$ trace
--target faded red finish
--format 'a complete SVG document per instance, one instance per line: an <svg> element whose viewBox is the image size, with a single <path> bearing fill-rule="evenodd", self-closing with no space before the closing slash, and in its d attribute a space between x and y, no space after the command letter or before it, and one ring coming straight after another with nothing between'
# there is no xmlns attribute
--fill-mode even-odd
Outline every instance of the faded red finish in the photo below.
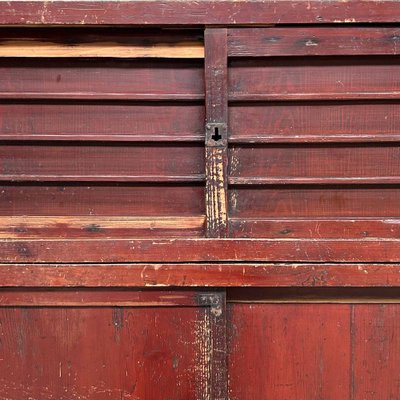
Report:
<svg viewBox="0 0 400 400"><path fill-rule="evenodd" d="M26 1L2 2L0 13L0 399L171 400L393 400L399 398L400 213L399 30L400 4L396 1L267 1L143 1Z"/></svg>

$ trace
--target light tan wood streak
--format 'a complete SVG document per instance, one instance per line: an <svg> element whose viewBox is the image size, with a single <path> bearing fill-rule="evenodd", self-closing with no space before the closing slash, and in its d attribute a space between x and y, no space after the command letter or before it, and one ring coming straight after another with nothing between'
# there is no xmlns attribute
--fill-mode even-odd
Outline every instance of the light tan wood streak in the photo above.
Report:
<svg viewBox="0 0 400 400"><path fill-rule="evenodd" d="M101 217L95 216L12 216L10 217L0 217L0 238L10 238L27 237L30 233L23 233L20 229L50 229L63 226L66 229L87 229L88 226L94 226L103 229L190 229L201 228L204 224L205 220L205 216L184 217L130 217L123 216L119 217L103 216Z"/></svg>
<svg viewBox="0 0 400 400"><path fill-rule="evenodd" d="M131 58L144 58L148 57L163 58L204 58L204 47L202 43L198 42L182 42L170 44L163 43L147 46L124 45L113 42L84 43L76 45L68 45L50 42L31 40L9 40L1 42L0 47L0 57L92 57Z"/></svg>

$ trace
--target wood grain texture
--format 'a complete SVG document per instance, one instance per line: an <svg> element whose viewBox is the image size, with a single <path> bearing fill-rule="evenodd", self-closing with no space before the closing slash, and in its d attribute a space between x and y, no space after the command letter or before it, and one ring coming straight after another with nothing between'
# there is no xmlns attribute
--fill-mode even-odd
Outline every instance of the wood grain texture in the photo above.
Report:
<svg viewBox="0 0 400 400"><path fill-rule="evenodd" d="M37 41L33 43L29 40L25 41L10 40L1 42L0 49L0 57L34 57L53 58L86 57L137 58L204 58L204 51L203 47L200 43L192 42L177 43L176 45L170 45L158 44L152 47L136 46L121 45L117 43L101 42L94 44L81 44L73 47L65 46L55 43Z"/></svg>
<svg viewBox="0 0 400 400"><path fill-rule="evenodd" d="M48 240L44 239L15 240L7 239L0 240L0 262L5 263L103 263L136 262L164 263L169 262L215 262L219 261L246 262L335 262L366 263L383 262L395 263L400 261L399 251L400 241L396 239L328 239L224 239L180 238L146 239L113 239L81 239L77 240L65 239Z"/></svg>
<svg viewBox="0 0 400 400"><path fill-rule="evenodd" d="M0 190L0 215L5 216L118 216L194 216L205 215L204 204L204 187L200 185L157 185L118 183L91 183L87 184L54 182L41 185L32 183L8 184L4 183Z"/></svg>
<svg viewBox="0 0 400 400"><path fill-rule="evenodd" d="M274 1L266 0L256 0L251 2L226 0L216 2L212 0L198 1L142 1L138 2L124 1L115 2L91 1L61 1L57 0L50 3L43 1L14 1L3 6L0 24L11 25L60 25L71 24L78 25L127 24L148 25L161 24L184 25L225 24L229 25L252 24L334 23L391 22L397 23L400 6L397 1L393 0L373 1L374 0L344 2L335 0L329 2L314 0L307 2L300 0L295 1L289 0Z"/></svg>
<svg viewBox="0 0 400 400"><path fill-rule="evenodd" d="M78 99L119 99L168 100L187 100L204 98L204 76L201 61L179 60L120 60L100 59L96 61L84 59L40 59L33 58L16 60L8 59L0 59L0 98L13 99L35 99L39 98Z"/></svg>
<svg viewBox="0 0 400 400"><path fill-rule="evenodd" d="M173 263L147 264L143 263L127 264L47 264L43 265L33 264L0 264L0 287L40 287L142 287L164 289L171 287L201 287L205 286L224 287L302 287L355 287L380 288L400 286L400 264L351 264L347 263L337 264L322 263L316 264L248 263L177 263Z"/></svg>
<svg viewBox="0 0 400 400"><path fill-rule="evenodd" d="M343 27L339 29L335 27L302 27L301 29L283 28L267 28L229 29L228 49L229 56L244 56L248 57L271 56L351 55L377 54L381 55L390 54L400 54L397 45L400 32L399 28L377 28Z"/></svg>
<svg viewBox="0 0 400 400"><path fill-rule="evenodd" d="M277 218L261 218L230 218L230 235L234 238L297 238L316 239L325 238L344 239L348 238L355 239L371 238L380 239L400 238L400 219L394 218L371 218L349 217L345 218L341 217L323 218L312 217L306 218L289 218L285 217Z"/></svg>
<svg viewBox="0 0 400 400"><path fill-rule="evenodd" d="M80 103L74 102L60 103L54 102L41 104L33 103L4 103L0 105L0 139L60 140L114 140L159 141L200 140L204 139L204 106L195 104L165 103L104 103L96 102Z"/></svg>
<svg viewBox="0 0 400 400"><path fill-rule="evenodd" d="M372 185L332 186L321 187L317 185L313 186L300 185L288 186L237 186L230 192L230 216L241 218L266 218L270 217L277 218L337 218L346 217L356 219L366 217L392 217L396 219L400 212L399 201L400 191L394 186L376 186Z"/></svg>
<svg viewBox="0 0 400 400"><path fill-rule="evenodd" d="M229 320L228 325L230 397L232 400L270 398L275 400L298 399L349 399L350 378L349 371L351 359L349 326L350 312L348 305L264 304L228 304ZM253 357L255 349L258 357Z"/></svg>
<svg viewBox="0 0 400 400"><path fill-rule="evenodd" d="M400 107L396 102L384 101L376 102L367 101L363 102L301 102L251 103L234 105L230 107L229 119L231 132L230 142L320 142L336 142L349 141L353 142L372 141L399 141L400 124L397 115Z"/></svg>
<svg viewBox="0 0 400 400"><path fill-rule="evenodd" d="M182 307L197 307L199 304L199 293L192 290L173 291L175 290L154 290L144 291L140 289L132 289L128 290L124 289L116 288L94 290L88 289L43 289L39 288L25 289L10 289L4 288L1 292L0 307L17 306L54 307L108 307L112 306L119 307L169 307L173 306Z"/></svg>
<svg viewBox="0 0 400 400"><path fill-rule="evenodd" d="M67 181L156 182L185 182L205 181L204 168L204 151L201 145L189 145L171 146L159 144L147 145L112 143L108 144L102 143L91 144L81 143L65 143L61 145L54 143L38 143L32 144L28 142L24 144L20 143L11 144L5 143L0 146L0 181Z"/></svg>
<svg viewBox="0 0 400 400"><path fill-rule="evenodd" d="M252 184L321 183L330 184L335 183L346 184L369 183L400 183L400 166L397 161L400 157L400 148L396 145L392 146L386 145L336 145L318 145L264 146L234 146L230 149L229 158L229 182L237 184Z"/></svg>
<svg viewBox="0 0 400 400"><path fill-rule="evenodd" d="M397 57L389 56L354 56L317 57L276 57L253 59L234 59L230 61L229 86L230 90L229 97L231 101L260 100L272 101L277 100L333 100L366 99L398 99L400 95L400 86L397 77L399 73L399 67Z"/></svg>
<svg viewBox="0 0 400 400"><path fill-rule="evenodd" d="M227 42L227 29L221 28L206 28L205 33L205 72L206 94L206 123L205 134L206 138L205 147L206 189L206 229L207 237L224 237L228 236L227 209L227 150L228 134L227 130L228 114L228 96Z"/></svg>
<svg viewBox="0 0 400 400"><path fill-rule="evenodd" d="M352 334L353 346L352 391L352 398L356 400L365 400L397 398L400 394L400 389L397 378L398 372L398 356L400 347L399 334L400 330L399 317L400 308L398 304L382 304L380 305L361 305L353 306L352 320L353 330Z"/></svg>
<svg viewBox="0 0 400 400"><path fill-rule="evenodd" d="M130 216L121 217L105 216L80 216L20 216L0 217L0 238L63 238L67 239L88 238L105 238L116 237L121 238L166 237L203 237L205 233L205 216L181 216L181 215L165 217L155 216L134 217Z"/></svg>
<svg viewBox="0 0 400 400"><path fill-rule="evenodd" d="M204 48L200 31L178 31L170 30L167 36L162 29L151 29L146 32L123 29L108 30L103 28L87 30L81 29L70 30L38 28L40 29L16 29L0 30L0 57L12 57L59 58L82 57L133 58L204 58Z"/></svg>
<svg viewBox="0 0 400 400"><path fill-rule="evenodd" d="M194 307L155 308L151 307L108 307L106 308L0 308L0 333L3 344L0 353L2 358L0 380L0 397L16 400L23 396L49 400L56 397L61 400L86 399L104 400L110 398L163 399L167 396L178 399L206 399L199 394L208 386L203 382L208 378L201 372L206 366L202 355L209 350L203 333L207 324L203 315ZM156 333L162 331L162 336ZM155 386L154 379L158 382Z"/></svg>
<svg viewBox="0 0 400 400"><path fill-rule="evenodd" d="M387 304L400 304L399 293L399 288L391 287L372 288L370 287L360 287L356 288L352 287L287 287L285 288L279 287L273 288L231 288L227 293L227 302L231 303L260 304L294 304L298 305L307 304L345 304L350 306L350 311L352 305ZM353 330L350 329L350 337ZM348 322L351 328L351 321Z"/></svg>

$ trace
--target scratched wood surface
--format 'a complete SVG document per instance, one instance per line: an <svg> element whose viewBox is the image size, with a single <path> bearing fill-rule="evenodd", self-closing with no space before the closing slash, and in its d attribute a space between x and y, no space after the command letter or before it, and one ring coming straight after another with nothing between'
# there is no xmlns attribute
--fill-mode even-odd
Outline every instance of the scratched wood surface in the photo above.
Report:
<svg viewBox="0 0 400 400"><path fill-rule="evenodd" d="M141 59L133 58L128 60L110 59L97 59L95 63L90 59L66 59L32 58L20 59L0 58L0 97L10 99L36 99L40 98L83 99L178 100L201 100L204 96L204 80L202 64L200 60L185 60Z"/></svg>
<svg viewBox="0 0 400 400"><path fill-rule="evenodd" d="M295 398L313 400L322 399L358 399L379 400L397 398L400 394L399 385L394 377L398 375L399 324L398 320L399 304L302 304L301 300L295 304L246 304L237 302L234 296L228 306L229 360L230 398L234 400L268 398L283 400Z"/></svg>
<svg viewBox="0 0 400 400"><path fill-rule="evenodd" d="M75 28L70 36L63 28L2 29L3 43L31 38L32 44L50 40L57 47L114 41L122 46L154 47L194 41L205 48L205 60L174 59L174 53L158 61L151 57L120 60L116 57L92 59L4 58L0 59L1 139L0 245L4 262L96 262L96 257L103 262L224 261L286 261L397 262L399 200L397 158L399 137L396 27L327 27L306 27L300 31L294 27L267 27L187 29L136 29ZM231 241L200 241L204 238L231 237ZM171 238L166 242L146 242L139 239ZM108 244L107 238L118 239Z"/></svg>
<svg viewBox="0 0 400 400"><path fill-rule="evenodd" d="M400 7L397 1L186 1L144 1L136 2L9 2L0 6L0 36L0 399L127 399L260 400L392 400L400 398L398 381L400 256L399 189L399 39L398 18Z"/></svg>
<svg viewBox="0 0 400 400"><path fill-rule="evenodd" d="M67 293L59 293L55 299L50 293L34 294L29 303L27 296L17 292L15 296L2 294L3 300L7 298L11 306L0 308L0 336L2 344L0 351L0 398L17 400L22 398L41 399L94 399L98 400L114 398L157 399L209 399L212 392L211 383L213 352L208 334L212 324L207 307L201 306L197 302L195 293L130 293L125 291L119 294L108 293L75 293L75 304ZM18 304L29 304L31 307L18 307Z"/></svg>
<svg viewBox="0 0 400 400"><path fill-rule="evenodd" d="M68 58L73 57L136 58L204 58L204 50L201 31L175 31L170 29L166 32L161 29L148 30L144 35L140 30L136 31L125 29L113 29L98 28L90 30L79 28L69 31L48 28L28 29L0 29L0 57Z"/></svg>
<svg viewBox="0 0 400 400"><path fill-rule="evenodd" d="M150 25L164 24L179 25L202 25L279 24L288 24L309 23L313 24L338 23L392 22L397 23L400 6L396 0L375 1L375 0L343 2L339 0L331 1L311 0L306 2L302 0L281 0L279 2L268 0L239 1L231 0L216 1L212 0L195 1L163 0L149 0L137 2L125 1L114 2L110 1L89 1L75 0L66 2L58 0L50 2L41 1L15 1L4 4L0 20L0 24L11 25L63 25L67 24L78 25L92 25L125 24Z"/></svg>

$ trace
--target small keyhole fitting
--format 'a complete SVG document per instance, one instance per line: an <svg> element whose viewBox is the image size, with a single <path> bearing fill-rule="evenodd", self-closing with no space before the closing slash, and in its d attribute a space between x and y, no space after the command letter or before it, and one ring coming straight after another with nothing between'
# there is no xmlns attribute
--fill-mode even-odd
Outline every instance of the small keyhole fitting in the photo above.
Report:
<svg viewBox="0 0 400 400"><path fill-rule="evenodd" d="M218 141L222 139L222 137L219 132L219 127L214 127L214 134L211 136L213 140L217 142Z"/></svg>

